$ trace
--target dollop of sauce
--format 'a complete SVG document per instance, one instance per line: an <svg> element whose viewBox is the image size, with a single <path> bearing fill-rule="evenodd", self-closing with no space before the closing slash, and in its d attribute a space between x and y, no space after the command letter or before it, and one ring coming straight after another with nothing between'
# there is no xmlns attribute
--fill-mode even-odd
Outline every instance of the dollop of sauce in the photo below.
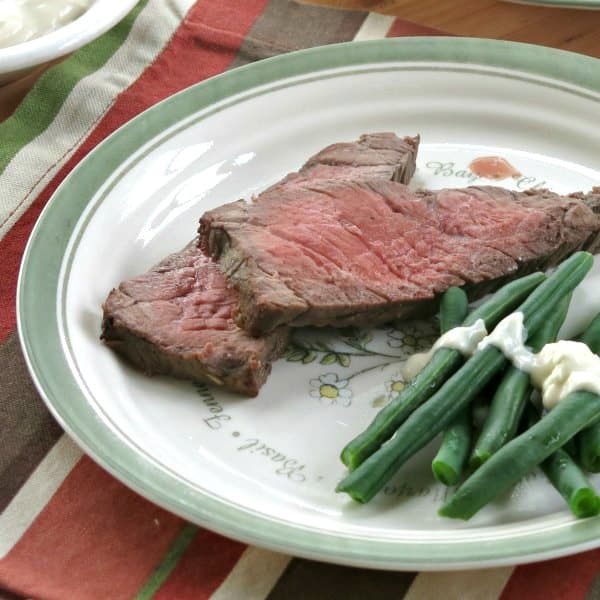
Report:
<svg viewBox="0 0 600 600"><path fill-rule="evenodd" d="M483 338L477 347L477 350L484 350L487 346L492 345L499 349L516 367L524 371L529 372L532 366L535 355L525 346L525 339L524 316L522 312L514 312L503 319L497 324L492 333Z"/></svg>
<svg viewBox="0 0 600 600"><path fill-rule="evenodd" d="M93 0L0 0L0 49L34 39L59 28L73 21L83 14L89 7Z"/></svg>
<svg viewBox="0 0 600 600"><path fill-rule="evenodd" d="M439 338L428 352L413 354L404 364L402 368L402 373L405 379L409 380L415 377L425 366L431 359L434 353L440 348L455 349L465 356L469 356L473 354L481 340L485 338L487 331L483 319L478 319L472 326L461 326L451 329L445 333Z"/></svg>
<svg viewBox="0 0 600 600"><path fill-rule="evenodd" d="M415 354L406 361L402 370L404 377L409 380L415 377L431 359L438 348L448 348L457 350L465 356L471 356L474 352L482 350L491 345L499 349L514 366L530 375L532 384L541 390L543 406L549 411L571 393L577 391L589 391L600 396L600 356L595 355L585 343L563 340L545 345L539 353L533 353L525 344L526 337L523 312L514 312L500 321L489 335L481 318L471 327L457 327L450 330L440 337L428 352Z"/></svg>
<svg viewBox="0 0 600 600"><path fill-rule="evenodd" d="M546 344L537 355L525 346L525 332L522 313L517 312L508 316L499 323L491 334L483 339L478 345L477 350L483 349L489 345L495 346L519 369L530 374L532 384L541 390L543 406L550 411L573 391L588 391L600 395L600 357L593 353L585 343L565 340Z"/></svg>
<svg viewBox="0 0 600 600"><path fill-rule="evenodd" d="M476 158L470 163L468 167L472 173L480 177L488 179L497 180L505 179L511 177L518 177L522 174L504 158L497 156L486 156Z"/></svg>
<svg viewBox="0 0 600 600"><path fill-rule="evenodd" d="M600 395L600 357L592 352L586 344L579 342L562 340L558 342L547 344L535 357L532 367L529 371L533 384L541 389L544 407L549 410L553 408L563 399L571 393L577 391L588 391Z"/></svg>

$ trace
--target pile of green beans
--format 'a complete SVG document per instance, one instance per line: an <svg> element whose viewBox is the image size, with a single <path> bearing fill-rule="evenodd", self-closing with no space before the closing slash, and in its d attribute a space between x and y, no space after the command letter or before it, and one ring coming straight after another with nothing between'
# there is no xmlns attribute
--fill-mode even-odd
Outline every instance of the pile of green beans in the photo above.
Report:
<svg viewBox="0 0 600 600"><path fill-rule="evenodd" d="M487 460L500 448L515 436L528 399L532 391L529 374L511 365L507 370L498 386L497 390L492 399L488 416L472 452L469 465L473 470L477 468ZM571 295L567 295L560 303L555 311L531 338L528 344L533 352L538 352L548 343L555 341L566 316L570 303Z"/></svg>
<svg viewBox="0 0 600 600"><path fill-rule="evenodd" d="M600 415L600 396L590 392L580 391L569 395L527 431L516 437L498 451L480 468L471 475L440 510L439 515L455 518L468 519L499 494L508 490L536 466L547 459L577 433Z"/></svg>
<svg viewBox="0 0 600 600"><path fill-rule="evenodd" d="M528 375L511 365L506 369L492 403L487 420L468 460L472 436L471 403L493 377L505 368L508 361L498 348L489 344L465 360L458 351L445 348L438 349L428 364L390 405L380 413L367 429L344 448L342 459L351 472L335 488L361 503L370 501L407 460L440 433L444 432L440 449L432 464L433 475L445 485L457 485L468 462L473 472L440 510L440 515L468 519L498 494L508 489L538 464L578 517L592 516L600 511L600 500L580 469L567 451L560 449L568 443L577 447L581 464L588 470L600 470L600 396L583 390L572 393L542 418L528 402L532 391ZM440 323L442 332L460 324L470 325L483 318L489 331L504 317L516 310L522 313L527 341L535 352L555 339L568 309L571 293L590 270L594 260L588 252L578 252L565 261L547 278L538 273L511 283L466 317L467 299L461 290L452 287L443 298L440 309ZM597 352L600 348L600 315L579 338ZM525 410L528 428L523 434L514 437Z"/></svg>
<svg viewBox="0 0 600 600"><path fill-rule="evenodd" d="M420 373L385 407L377 415L370 425L360 434L346 445L341 454L341 460L351 471L355 469L380 448L382 444L392 437L398 428L412 413L418 407L443 385L450 375L457 371L464 362L464 358L457 350L441 348L434 353L432 358ZM500 320L509 314L537 287L547 278L541 273L535 273L509 283L496 292L491 298L467 316L461 325L470 327L479 319L483 320L487 329L491 330Z"/></svg>

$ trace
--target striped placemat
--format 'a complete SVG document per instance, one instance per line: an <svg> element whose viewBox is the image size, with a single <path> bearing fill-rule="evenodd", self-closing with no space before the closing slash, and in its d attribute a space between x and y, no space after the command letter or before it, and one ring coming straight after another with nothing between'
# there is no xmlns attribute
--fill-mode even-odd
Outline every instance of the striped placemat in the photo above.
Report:
<svg viewBox="0 0 600 600"><path fill-rule="evenodd" d="M17 271L30 230L51 194L70 171L102 139L139 112L180 89L231 68L283 52L342 41L438 33L417 24L372 13L337 10L298 4L288 0L141 0L130 15L108 33L45 73L12 116L0 125L0 424L0 598L71 599L146 599L315 598L496 599L588 599L600 597L600 550L523 567L440 573L381 572L330 565L286 556L239 543L192 525L142 499L99 468L76 447L50 416L29 379L16 335L15 296Z"/></svg>

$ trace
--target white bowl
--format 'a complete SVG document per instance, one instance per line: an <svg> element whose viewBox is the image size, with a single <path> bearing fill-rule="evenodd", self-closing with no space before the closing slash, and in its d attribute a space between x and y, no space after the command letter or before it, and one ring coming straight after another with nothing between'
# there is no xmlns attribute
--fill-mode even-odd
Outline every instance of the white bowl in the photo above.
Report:
<svg viewBox="0 0 600 600"><path fill-rule="evenodd" d="M0 49L0 84L4 83L22 76L32 69L73 52L101 35L122 19L134 6L138 0L122 0L118 2L111 0L95 0L87 11L74 21L58 29L26 42Z"/></svg>

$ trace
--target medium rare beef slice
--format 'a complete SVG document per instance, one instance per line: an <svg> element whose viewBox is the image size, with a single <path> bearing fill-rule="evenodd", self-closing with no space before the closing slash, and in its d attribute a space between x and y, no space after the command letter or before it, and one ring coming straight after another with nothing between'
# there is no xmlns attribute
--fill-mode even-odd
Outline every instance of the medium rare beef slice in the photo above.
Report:
<svg viewBox="0 0 600 600"><path fill-rule="evenodd" d="M419 136L401 138L389 132L362 135L356 142L332 144L311 157L298 172L290 174L260 194L259 199L268 198L276 202L280 194L301 190L309 190L315 187L337 182L359 182L379 180L392 180L408 184L414 173L416 166L416 158L420 141ZM287 293L277 285L275 292L280 295L278 303L282 311L290 310L297 311L299 307L291 308L296 302L293 293ZM218 231L210 228L211 212L202 219L202 229L207 232L207 236L220 235ZM238 206L244 214L247 205L241 201L230 205L234 212ZM224 262L235 265L239 262L232 253ZM206 239L203 245L204 252L208 252L209 243ZM245 276L239 271L237 280ZM268 287L268 281L263 281L264 285ZM225 272L231 269L225 268Z"/></svg>
<svg viewBox="0 0 600 600"><path fill-rule="evenodd" d="M248 395L256 395L270 372L272 363L284 350L287 340L287 328L282 328L259 339L252 338L236 326L231 313L238 302L237 292L230 288L216 265L200 251L195 241L180 252L171 255L143 275L123 282L118 288L111 291L103 307L102 337L107 344L137 367L149 374L163 374L199 381L211 382Z"/></svg>
<svg viewBox="0 0 600 600"><path fill-rule="evenodd" d="M227 283L217 266L197 249L197 244L192 244L181 252L172 255L144 275L122 283L117 290L113 290L104 304L103 340L135 365L150 374L164 374L221 384L233 390L252 395L256 394L270 372L271 362L281 354L288 338L288 330L280 328L260 339L252 338L234 324L233 311L238 307L238 294ZM271 189L303 189L317 182L338 180L359 181L376 178L392 179L407 182L414 173L419 137L401 139L389 133L363 135L356 143L331 145L312 157L299 172L289 175Z"/></svg>
<svg viewBox="0 0 600 600"><path fill-rule="evenodd" d="M311 187L271 189L259 196L252 205L239 200L211 211L201 219L202 243L240 293L237 323L253 335L261 335L281 325L364 325L409 316L432 304L452 284L482 291L529 270L551 266L576 249L594 246L600 226L600 219L586 203L587 198L562 197L550 192L517 193L494 187L482 187L414 193L400 183L377 180L354 183L316 181Z"/></svg>

